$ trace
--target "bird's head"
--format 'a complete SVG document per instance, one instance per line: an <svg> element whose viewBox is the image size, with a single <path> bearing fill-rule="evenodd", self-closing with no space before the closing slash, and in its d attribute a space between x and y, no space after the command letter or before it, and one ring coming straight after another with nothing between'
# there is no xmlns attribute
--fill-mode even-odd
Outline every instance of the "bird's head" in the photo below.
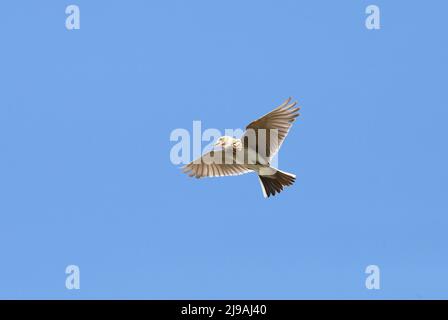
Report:
<svg viewBox="0 0 448 320"><path fill-rule="evenodd" d="M214 145L215 146L221 146L222 148L226 148L232 146L233 144L234 138L229 136L221 136Z"/></svg>

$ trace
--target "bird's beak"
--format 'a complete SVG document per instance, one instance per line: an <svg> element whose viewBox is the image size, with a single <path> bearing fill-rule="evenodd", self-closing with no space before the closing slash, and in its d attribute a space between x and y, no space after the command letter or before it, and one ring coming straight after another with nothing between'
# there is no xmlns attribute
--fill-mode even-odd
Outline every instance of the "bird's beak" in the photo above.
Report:
<svg viewBox="0 0 448 320"><path fill-rule="evenodd" d="M217 146L221 145L221 143L219 141L217 142L213 145L214 147Z"/></svg>

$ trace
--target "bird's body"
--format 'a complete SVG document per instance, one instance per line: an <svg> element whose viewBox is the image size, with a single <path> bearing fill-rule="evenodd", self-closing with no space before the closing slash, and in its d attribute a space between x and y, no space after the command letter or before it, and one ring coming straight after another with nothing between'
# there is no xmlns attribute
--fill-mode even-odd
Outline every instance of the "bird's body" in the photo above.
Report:
<svg viewBox="0 0 448 320"><path fill-rule="evenodd" d="M213 150L185 166L183 171L197 178L208 177L227 176L244 174L252 171L258 174L264 197L268 197L282 191L284 186L288 186L293 184L295 180L295 175L284 172L271 166L270 162L273 156L277 153L293 122L298 115L299 108L294 108L296 102L289 104L291 97L288 100L268 114L253 122L246 127L246 131L240 139L227 136L220 137L215 145L221 146L221 150Z"/></svg>

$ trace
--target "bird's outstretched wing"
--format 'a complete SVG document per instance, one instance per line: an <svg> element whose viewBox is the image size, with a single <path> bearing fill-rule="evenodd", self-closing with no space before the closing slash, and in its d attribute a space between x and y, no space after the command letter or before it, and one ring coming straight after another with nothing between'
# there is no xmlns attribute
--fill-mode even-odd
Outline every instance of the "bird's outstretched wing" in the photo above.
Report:
<svg viewBox="0 0 448 320"><path fill-rule="evenodd" d="M229 153L222 150L212 150L199 158L188 164L183 167L183 172L188 174L191 177L201 178L204 177L211 177L232 176L244 174L252 171L243 165L233 162L232 164L232 159L226 163L225 158Z"/></svg>
<svg viewBox="0 0 448 320"><path fill-rule="evenodd" d="M290 103L292 98L288 98L286 101L272 111L252 122L246 127L246 131L241 138L242 142L247 145L247 139L255 134L257 140L257 144L259 143L262 131L259 129L264 129L263 132L264 137L263 141L266 141L266 149L267 157L271 158L278 152L292 125L299 113L300 108L295 106L297 102Z"/></svg>

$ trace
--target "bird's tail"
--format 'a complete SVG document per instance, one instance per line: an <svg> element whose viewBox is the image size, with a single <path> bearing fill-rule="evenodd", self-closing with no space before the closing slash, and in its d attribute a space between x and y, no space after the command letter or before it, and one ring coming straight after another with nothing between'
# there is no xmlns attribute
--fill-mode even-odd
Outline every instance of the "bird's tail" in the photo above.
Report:
<svg viewBox="0 0 448 320"><path fill-rule="evenodd" d="M260 174L259 177L264 197L266 198L274 195L282 191L284 186L288 186L292 185L295 181L296 176L290 173L284 172L280 170L272 168L276 171L268 175L264 175Z"/></svg>

